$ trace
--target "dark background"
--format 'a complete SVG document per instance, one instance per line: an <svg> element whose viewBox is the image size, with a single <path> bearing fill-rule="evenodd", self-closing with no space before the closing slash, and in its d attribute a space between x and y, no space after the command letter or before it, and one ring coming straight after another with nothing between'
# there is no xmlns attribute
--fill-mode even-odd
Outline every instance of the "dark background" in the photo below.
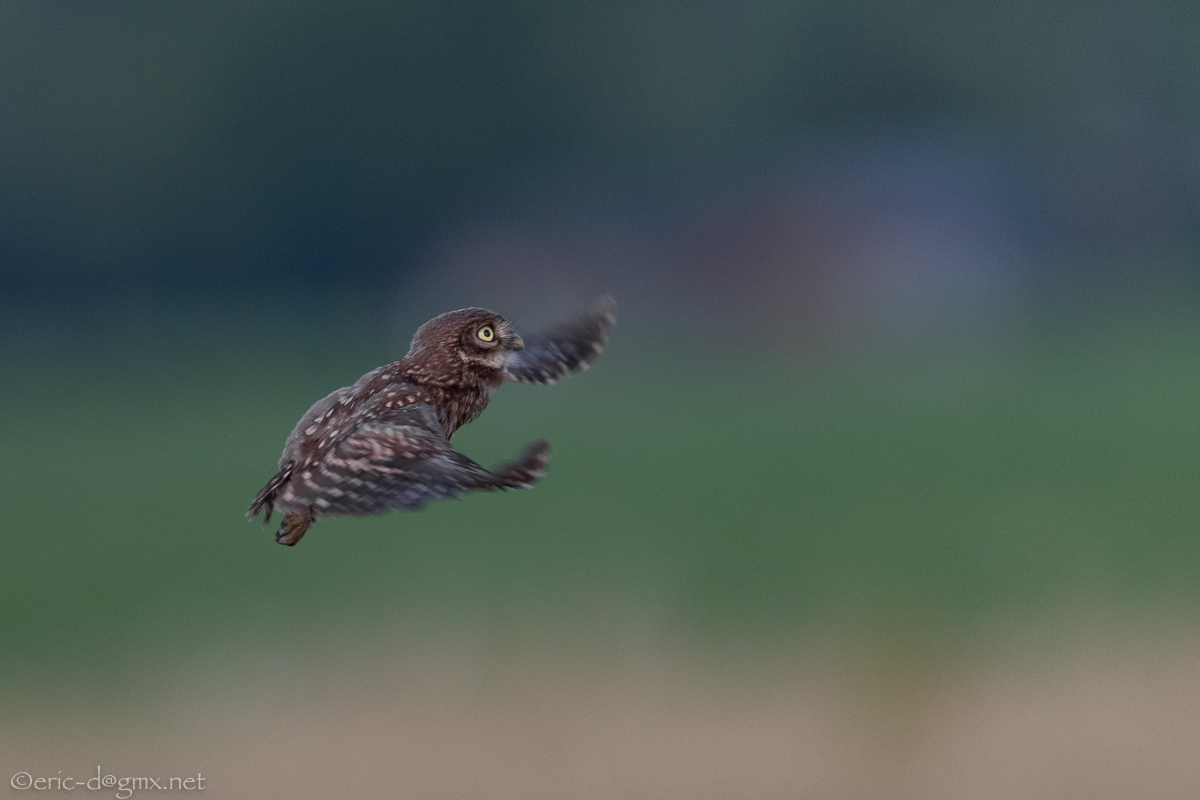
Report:
<svg viewBox="0 0 1200 800"><path fill-rule="evenodd" d="M36 775L209 775L205 793L218 797L1180 797L1196 786L1199 458L1200 8L1187 3L968 3L110 2L0 2L0 561L0 767ZM241 518L296 419L315 399L402 354L415 327L441 311L478 304L510 315L525 333L574 312L605 291L618 298L620 325L594 369L554 387L507 386L455 445L487 464L544 435L555 447L549 476L535 491L473 497L408 514L324 521L293 551Z"/></svg>

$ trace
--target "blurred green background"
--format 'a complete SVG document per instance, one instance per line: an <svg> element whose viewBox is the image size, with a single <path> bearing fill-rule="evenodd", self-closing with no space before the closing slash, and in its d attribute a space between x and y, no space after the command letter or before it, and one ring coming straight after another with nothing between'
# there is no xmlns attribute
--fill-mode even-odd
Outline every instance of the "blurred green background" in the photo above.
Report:
<svg viewBox="0 0 1200 800"><path fill-rule="evenodd" d="M0 767L87 778L97 759L121 774L210 774L208 794L223 797L1178 797L1200 783L1188 753L1200 728L1198 474L1200 467L1200 224L1200 8L1174 3L812 3L264 2L243 3L0 3L0 403L6 426L0 470ZM510 315L525 333L570 314L606 290L618 298L620 324L594 369L553 387L506 386L454 443L481 463L499 462L540 436L555 448L548 478L534 491L470 497L410 514L324 521L293 551L241 517L298 417L317 398L403 353L416 326L443 310L481 304Z"/></svg>

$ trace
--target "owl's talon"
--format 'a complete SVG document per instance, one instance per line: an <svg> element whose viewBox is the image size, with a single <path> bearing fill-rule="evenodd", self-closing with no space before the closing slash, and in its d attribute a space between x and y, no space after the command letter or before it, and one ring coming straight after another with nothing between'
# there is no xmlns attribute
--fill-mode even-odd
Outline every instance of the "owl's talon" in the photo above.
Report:
<svg viewBox="0 0 1200 800"><path fill-rule="evenodd" d="M311 507L304 507L300 511L285 515L280 529L275 536L275 542L287 546L294 546L304 535L315 520Z"/></svg>

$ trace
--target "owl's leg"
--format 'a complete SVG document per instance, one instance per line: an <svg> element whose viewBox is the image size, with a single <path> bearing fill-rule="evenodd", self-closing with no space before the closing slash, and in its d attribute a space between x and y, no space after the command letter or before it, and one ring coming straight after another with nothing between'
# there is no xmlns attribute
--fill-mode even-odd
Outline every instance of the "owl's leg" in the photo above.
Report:
<svg viewBox="0 0 1200 800"><path fill-rule="evenodd" d="M311 507L306 506L299 511L285 515L280 529L274 537L277 543L287 546L294 546L304 535L315 520L315 516Z"/></svg>

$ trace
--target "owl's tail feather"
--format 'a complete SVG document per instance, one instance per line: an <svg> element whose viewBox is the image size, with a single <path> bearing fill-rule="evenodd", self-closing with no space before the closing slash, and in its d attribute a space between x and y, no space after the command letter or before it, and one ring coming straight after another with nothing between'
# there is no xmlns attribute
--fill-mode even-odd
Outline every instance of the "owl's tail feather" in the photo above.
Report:
<svg viewBox="0 0 1200 800"><path fill-rule="evenodd" d="M517 460L498 466L493 472L492 478L484 488L495 489L520 489L531 488L544 476L546 467L549 461L549 443L543 439L530 444Z"/></svg>
<svg viewBox="0 0 1200 800"><path fill-rule="evenodd" d="M273 513L276 496L281 488L291 477L294 462L290 462L277 473L256 495L246 514L247 518L252 520L265 510L264 524L269 523Z"/></svg>

